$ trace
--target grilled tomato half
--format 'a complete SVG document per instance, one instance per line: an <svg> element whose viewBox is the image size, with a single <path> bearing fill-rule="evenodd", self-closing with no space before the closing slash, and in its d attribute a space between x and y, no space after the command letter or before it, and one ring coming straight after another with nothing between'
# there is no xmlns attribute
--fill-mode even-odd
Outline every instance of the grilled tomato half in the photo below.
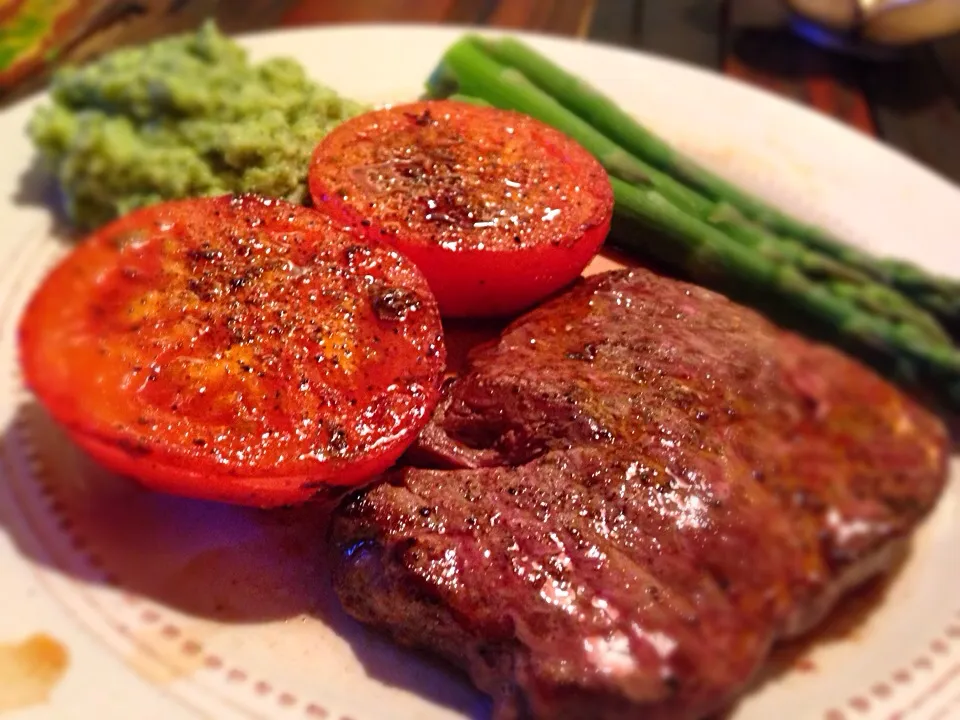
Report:
<svg viewBox="0 0 960 720"><path fill-rule="evenodd" d="M29 388L74 441L101 464L156 489L182 495L264 507L303 502L323 488L363 483L394 462L424 425L437 401L446 356L436 302L418 268L389 246L340 229L315 210L253 196L223 197L168 202L138 210L100 229L80 244L49 274L29 302L19 326L21 361Z"/></svg>
<svg viewBox="0 0 960 720"><path fill-rule="evenodd" d="M346 121L324 137L315 150L309 172L310 191L315 205L346 225L359 226L368 237L387 241L412 259L427 277L444 317L502 316L520 312L579 277L608 234L613 208L613 194L606 172L594 157L567 136L532 118L514 112L453 101L426 101L369 112Z"/></svg>

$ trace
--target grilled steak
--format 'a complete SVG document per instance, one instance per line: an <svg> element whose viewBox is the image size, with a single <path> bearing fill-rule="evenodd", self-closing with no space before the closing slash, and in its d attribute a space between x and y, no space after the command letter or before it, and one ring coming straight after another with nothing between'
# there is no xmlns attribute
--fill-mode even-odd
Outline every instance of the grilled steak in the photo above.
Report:
<svg viewBox="0 0 960 720"><path fill-rule="evenodd" d="M808 630L821 619L841 593L887 567L892 553L935 501L946 477L947 436L940 422L864 367L834 350L778 330L754 312L700 288L637 270L597 275L513 323L496 343L476 350L420 441L418 455L434 468L407 468L348 500L338 511L331 531L339 557L335 580L342 603L357 618L386 630L402 643L431 649L465 668L479 687L493 696L498 718L700 718L727 705L749 683L776 640Z"/></svg>

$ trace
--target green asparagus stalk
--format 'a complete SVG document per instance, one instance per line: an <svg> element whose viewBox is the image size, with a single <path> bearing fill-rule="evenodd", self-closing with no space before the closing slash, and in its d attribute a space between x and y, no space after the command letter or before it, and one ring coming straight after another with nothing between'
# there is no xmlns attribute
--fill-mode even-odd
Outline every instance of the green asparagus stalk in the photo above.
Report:
<svg viewBox="0 0 960 720"><path fill-rule="evenodd" d="M776 238L775 243L763 230L751 228L749 222L743 219L738 210L730 206L714 207L712 216L707 221L773 262L793 265L808 278L830 283L837 294L842 294L850 301L878 314L887 314L896 320L915 323L927 333L929 338L938 342L950 342L949 337L929 315L913 306L895 291L872 282L870 277L829 257L810 251L801 244L787 238ZM478 97L455 93L447 99L478 105L490 105L486 101Z"/></svg>
<svg viewBox="0 0 960 720"><path fill-rule="evenodd" d="M576 140L597 158L612 176L632 184L653 188L671 205L716 228L745 245L771 258L791 259L794 266L816 274L827 275L853 286L845 287L846 299L856 303L856 286L862 285L865 302L862 308L896 320L911 320L917 330L928 342L950 344L950 338L934 319L904 296L892 290L883 291L881 286L865 274L854 271L797 243L784 242L758 225L743 218L739 212L727 205L713 203L655 168L636 158L532 84L517 70L504 67L485 54L475 38L466 37L449 48L444 57L443 68L433 74L447 78L446 86L455 77L458 92L473 98L478 97L495 106L520 111L553 126ZM881 295L889 301L891 307L881 309L875 298Z"/></svg>
<svg viewBox="0 0 960 720"><path fill-rule="evenodd" d="M913 324L894 322L863 311L856 303L831 291L830 287L811 280L791 265L773 261L730 238L718 229L683 212L671 204L655 189L634 186L611 177L616 200L623 214L671 238L674 242L646 241L635 235L628 242L642 243L640 250L672 266L681 268L689 277L714 287L720 277L724 286L739 285L757 290L764 295L773 295L829 328L853 350L872 358L879 352L897 364L899 379L910 383L922 380L944 386L953 409L960 407L960 351L952 346L929 342Z"/></svg>
<svg viewBox="0 0 960 720"><path fill-rule="evenodd" d="M458 84L456 76L448 65L441 62L434 69L425 82L426 96L431 99L449 98L453 94L458 92Z"/></svg>
<svg viewBox="0 0 960 720"><path fill-rule="evenodd" d="M953 333L960 336L960 283L949 279L933 278L941 281L938 286L931 285L931 278L926 272L911 263L895 259L884 259L880 261L885 269L896 278L895 286L905 294L916 299L918 304L928 309L936 316L942 318Z"/></svg>
<svg viewBox="0 0 960 720"><path fill-rule="evenodd" d="M791 265L811 280L824 283L835 293L856 304L860 309L894 321L912 323L930 342L952 345L951 337L931 314L894 289L880 283L870 276L835 259L817 252L791 238L773 235L742 218L736 209L722 205L715 206L714 214L706 221L740 243L772 261Z"/></svg>
<svg viewBox="0 0 960 720"><path fill-rule="evenodd" d="M480 106L488 106L491 104L480 98L459 93L455 93L446 98L453 101L458 101Z"/></svg>
<svg viewBox="0 0 960 720"><path fill-rule="evenodd" d="M726 202L770 230L793 238L900 291L953 326L960 324L960 281L933 275L910 263L876 258L836 239L821 229L795 219L711 172L676 150L597 90L518 40L511 38L492 40L477 38L476 42L495 60L522 73L530 81L626 150L691 187L712 200Z"/></svg>

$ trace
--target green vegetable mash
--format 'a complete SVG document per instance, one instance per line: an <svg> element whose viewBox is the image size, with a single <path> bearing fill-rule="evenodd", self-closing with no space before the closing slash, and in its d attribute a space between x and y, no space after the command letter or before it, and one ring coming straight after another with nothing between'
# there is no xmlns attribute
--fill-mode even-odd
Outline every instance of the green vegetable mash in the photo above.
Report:
<svg viewBox="0 0 960 720"><path fill-rule="evenodd" d="M29 133L53 167L61 184L68 214L77 226L91 228L137 207L172 198L249 191L299 202L306 197L306 176L310 155L318 140L337 123L366 109L309 80L297 62L283 57L252 65L241 47L221 34L211 22L193 34L168 38L140 47L118 50L85 67L61 69L51 81L52 104L40 108L31 121Z"/></svg>

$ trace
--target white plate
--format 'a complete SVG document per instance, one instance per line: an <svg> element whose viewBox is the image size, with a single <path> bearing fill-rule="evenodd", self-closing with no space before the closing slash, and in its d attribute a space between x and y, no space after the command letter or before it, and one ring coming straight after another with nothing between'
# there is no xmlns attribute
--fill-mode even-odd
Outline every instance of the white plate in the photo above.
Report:
<svg viewBox="0 0 960 720"><path fill-rule="evenodd" d="M246 717L426 720L487 715L487 704L455 673L380 639L346 617L328 587L322 549L323 519L316 510L260 512L151 495L96 468L75 451L32 404L17 375L13 329L25 298L65 245L55 239L37 178L22 182L34 157L23 130L36 99L0 114L0 631L0 708L5 718L125 718ZM899 155L808 111L741 85L673 63L605 47L533 37L535 45L595 83L675 143L771 199L868 247L911 258L933 269L960 276L960 190ZM847 609L816 642L781 656L781 671L750 695L734 713L737 720L878 718L942 719L960 715L960 470L955 463L950 488L916 538L912 554L895 579L869 595L869 612ZM314 77L353 97L376 102L412 99L457 29L367 26L267 34L244 41L256 58L289 53L304 63Z"/></svg>

